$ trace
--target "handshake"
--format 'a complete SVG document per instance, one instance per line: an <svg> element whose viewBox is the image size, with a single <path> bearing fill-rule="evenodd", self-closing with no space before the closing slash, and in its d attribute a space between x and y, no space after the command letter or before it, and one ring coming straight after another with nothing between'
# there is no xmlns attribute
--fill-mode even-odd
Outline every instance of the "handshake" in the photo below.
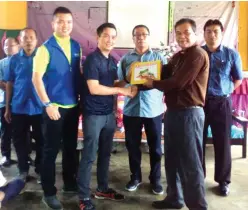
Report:
<svg viewBox="0 0 248 210"><path fill-rule="evenodd" d="M136 85L132 85L132 86L120 88L118 90L118 94L121 94L128 97L133 98L137 95L138 91L138 87Z"/></svg>

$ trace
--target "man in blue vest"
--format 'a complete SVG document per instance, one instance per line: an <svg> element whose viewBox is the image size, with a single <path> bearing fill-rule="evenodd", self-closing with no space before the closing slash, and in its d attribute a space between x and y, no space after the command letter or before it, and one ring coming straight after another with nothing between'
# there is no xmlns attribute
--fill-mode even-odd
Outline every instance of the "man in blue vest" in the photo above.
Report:
<svg viewBox="0 0 248 210"><path fill-rule="evenodd" d="M16 151L18 160L19 175L25 182L29 172L28 155L29 154L27 137L31 125L36 142L36 153L35 170L38 175L40 172L41 158L42 154L41 154L43 142L42 131L41 127L42 123L42 104L33 86L32 81L33 58L36 52L37 38L36 31L31 28L26 28L20 31L20 44L21 48L20 52L12 56L9 62L8 68L4 77L4 78L7 83L6 88L6 105L5 118L8 123L12 122L13 141Z"/></svg>
<svg viewBox="0 0 248 210"><path fill-rule="evenodd" d="M44 125L44 157L42 167L41 176L42 186L44 193L43 201L49 208L58 210L64 208L56 196L55 177L56 174L55 165L56 158L60 148L61 140L63 140L63 147L62 164L64 185L63 192L77 192L76 174L78 166L78 159L76 150L77 142L78 120L79 113L78 110L78 97L76 83L80 73L80 59L81 49L79 43L69 37L73 27L73 19L71 11L64 7L59 7L54 10L52 25L54 33L38 50L34 60L33 81L35 87L44 107L43 115Z"/></svg>
<svg viewBox="0 0 248 210"><path fill-rule="evenodd" d="M9 61L12 55L18 53L19 49L19 41L15 38L10 38L12 37L8 38L4 41L4 50L7 57L0 60L0 110L1 128L0 132L1 138L1 148L2 158L0 161L0 165L6 167L10 166L10 165L15 162L11 159L11 133L12 129L11 128L11 124L7 123L4 117L5 111L5 97L6 83L3 79L6 72Z"/></svg>

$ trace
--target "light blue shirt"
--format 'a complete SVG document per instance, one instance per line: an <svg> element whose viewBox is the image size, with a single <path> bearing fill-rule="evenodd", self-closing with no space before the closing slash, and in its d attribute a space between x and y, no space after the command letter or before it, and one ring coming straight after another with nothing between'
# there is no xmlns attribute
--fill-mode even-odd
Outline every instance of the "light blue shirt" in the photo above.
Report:
<svg viewBox="0 0 248 210"><path fill-rule="evenodd" d="M163 102L163 92L160 91L156 89L151 89L153 90L143 91L139 91L139 93L133 98L125 97L123 114L127 116L152 118L156 117L160 115L164 112L165 108L165 106ZM130 67L133 62L145 62L152 61L161 60L162 64L166 64L166 60L164 56L158 52L154 51L150 48L145 54L141 55L140 55L134 50L133 50L125 55L123 57L120 62L120 64L118 68L118 76L119 80L123 80L124 79L121 67L122 67L122 62L124 62L124 66L126 74L127 76L129 71Z"/></svg>
<svg viewBox="0 0 248 210"><path fill-rule="evenodd" d="M4 81L4 74L7 72L5 72L7 69L9 63L10 57L7 57L0 60L0 81ZM5 107L5 91L1 89L0 90L0 108Z"/></svg>

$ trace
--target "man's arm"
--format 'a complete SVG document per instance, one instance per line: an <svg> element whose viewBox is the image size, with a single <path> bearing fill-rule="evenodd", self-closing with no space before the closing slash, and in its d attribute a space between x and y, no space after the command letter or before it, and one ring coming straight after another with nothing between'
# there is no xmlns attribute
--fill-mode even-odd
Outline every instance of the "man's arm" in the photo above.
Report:
<svg viewBox="0 0 248 210"><path fill-rule="evenodd" d="M13 89L13 82L9 81L8 81L6 85L6 105L5 114L4 116L7 122L10 123L11 121L11 112L10 105L12 97Z"/></svg>
<svg viewBox="0 0 248 210"><path fill-rule="evenodd" d="M234 90L240 86L242 82L242 78L241 80L235 80L233 81L234 85Z"/></svg>
<svg viewBox="0 0 248 210"><path fill-rule="evenodd" d="M199 73L199 70L200 72L202 66L208 61L207 55L203 53L198 51L195 51L190 54L192 55L187 55L182 65L178 67L174 75L167 79L159 81L153 81L153 82L152 86L157 89L165 92L165 93L170 91L174 89L180 90L185 88L187 85L191 85Z"/></svg>
<svg viewBox="0 0 248 210"><path fill-rule="evenodd" d="M46 103L50 102L50 100L45 89L45 87L42 79L48 65L49 61L49 54L45 46L43 45L38 49L33 61L33 72L32 81L38 95L42 103ZM57 106L51 105L50 105L46 107L46 111L48 115L51 120L57 120L60 118L60 114Z"/></svg>
<svg viewBox="0 0 248 210"><path fill-rule="evenodd" d="M3 69L2 62L3 62L1 59L0 64L0 89L4 90L5 92L6 88L6 84L3 80Z"/></svg>
<svg viewBox="0 0 248 210"><path fill-rule="evenodd" d="M234 52L233 57L234 60L233 65L231 71L231 75L233 80L234 86L234 90L241 85L243 76L242 63L240 56L238 53L239 52Z"/></svg>

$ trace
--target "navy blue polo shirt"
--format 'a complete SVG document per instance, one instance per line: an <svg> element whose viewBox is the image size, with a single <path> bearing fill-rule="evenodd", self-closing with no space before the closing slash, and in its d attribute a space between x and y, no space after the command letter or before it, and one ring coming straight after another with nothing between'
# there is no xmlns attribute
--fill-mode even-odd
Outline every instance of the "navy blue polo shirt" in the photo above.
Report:
<svg viewBox="0 0 248 210"><path fill-rule="evenodd" d="M114 87L114 81L117 80L117 66L112 56L109 56L107 59L102 53L98 47L95 51L88 55L83 65L83 89L81 93L82 104L83 110L84 115L107 115L113 112L114 100L114 95L108 95L104 96L100 95L91 95L87 84L87 80L98 80L101 85L110 87Z"/></svg>
<svg viewBox="0 0 248 210"><path fill-rule="evenodd" d="M238 52L225 46L221 45L218 48L215 52L210 52L206 44L205 46L201 47L206 50L209 56L210 64L210 71L208 87L207 95L218 96L230 95L233 91L234 89L234 85L233 80L241 80L243 77L242 68L242 64L240 56Z"/></svg>

